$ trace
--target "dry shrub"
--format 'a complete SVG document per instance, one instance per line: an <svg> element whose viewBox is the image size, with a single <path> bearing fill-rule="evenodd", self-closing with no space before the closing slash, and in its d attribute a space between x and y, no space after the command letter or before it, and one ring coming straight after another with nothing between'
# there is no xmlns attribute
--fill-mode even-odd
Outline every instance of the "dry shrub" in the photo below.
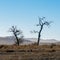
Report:
<svg viewBox="0 0 60 60"><path fill-rule="evenodd" d="M50 47L51 48L52 48L57 45L53 43L52 43Z"/></svg>
<svg viewBox="0 0 60 60"><path fill-rule="evenodd" d="M51 52L56 51L60 51L60 46L52 44L53 45L39 45L39 46L35 44L30 44L32 45L19 45L21 46L13 45L0 45L0 51L6 51L11 52L9 51L13 52L16 51L23 52L27 51L25 52L35 52L33 51L42 52L46 52L53 51ZM14 50L15 51L13 51L13 50Z"/></svg>
<svg viewBox="0 0 60 60"><path fill-rule="evenodd" d="M56 50L52 49L50 50L48 51L50 52L56 52Z"/></svg>
<svg viewBox="0 0 60 60"><path fill-rule="evenodd" d="M32 45L37 45L36 41L35 43L30 44Z"/></svg>
<svg viewBox="0 0 60 60"><path fill-rule="evenodd" d="M13 50L6 50L6 52L16 52Z"/></svg>
<svg viewBox="0 0 60 60"><path fill-rule="evenodd" d="M4 47L4 45L0 45L0 49Z"/></svg>

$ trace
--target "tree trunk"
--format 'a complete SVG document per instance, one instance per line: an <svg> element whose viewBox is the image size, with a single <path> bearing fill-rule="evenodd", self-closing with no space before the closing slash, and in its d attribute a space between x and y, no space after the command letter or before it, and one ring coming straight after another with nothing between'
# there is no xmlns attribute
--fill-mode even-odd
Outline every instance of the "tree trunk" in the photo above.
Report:
<svg viewBox="0 0 60 60"><path fill-rule="evenodd" d="M16 34L14 34L17 42L18 47L19 45L19 40Z"/></svg>
<svg viewBox="0 0 60 60"><path fill-rule="evenodd" d="M41 34L42 28L43 30L43 25L41 25L41 28L38 34L38 40L37 45L39 45Z"/></svg>
<svg viewBox="0 0 60 60"><path fill-rule="evenodd" d="M40 36L40 31L38 35L38 40L37 45L39 45L41 34Z"/></svg>

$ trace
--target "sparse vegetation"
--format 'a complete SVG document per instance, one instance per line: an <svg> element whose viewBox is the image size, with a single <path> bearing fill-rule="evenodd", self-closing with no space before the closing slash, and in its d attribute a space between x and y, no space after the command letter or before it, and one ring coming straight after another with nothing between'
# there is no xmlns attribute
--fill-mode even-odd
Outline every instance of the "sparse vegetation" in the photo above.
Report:
<svg viewBox="0 0 60 60"><path fill-rule="evenodd" d="M52 45L38 45L40 46L35 45L31 44L33 45L19 45L21 46L13 45L5 45L1 48L0 49L0 59L5 60L16 60L14 59L19 60L47 60L45 59L50 60L59 60L60 58L60 45L54 45L52 49L51 46ZM56 48L55 49L55 47L56 47ZM5 58L2 58L3 57ZM14 57L14 58L13 59L13 57Z"/></svg>
<svg viewBox="0 0 60 60"><path fill-rule="evenodd" d="M45 17L43 17L41 18L39 17L39 24L36 25L39 26L40 29L39 31L36 31L34 30L33 32L35 33L38 33L38 41L37 41L37 45L39 45L39 43L41 39L41 32L42 32L43 28L46 25L46 26L49 26L51 22L52 21L49 22L44 20L45 19ZM32 31L31 32L32 32Z"/></svg>
<svg viewBox="0 0 60 60"><path fill-rule="evenodd" d="M17 27L16 26L12 26L10 29L10 32L12 32L16 39L15 45L16 44L19 46L20 43L22 43L22 37L23 39L22 31L17 29ZM21 35L20 36L20 37L17 36Z"/></svg>

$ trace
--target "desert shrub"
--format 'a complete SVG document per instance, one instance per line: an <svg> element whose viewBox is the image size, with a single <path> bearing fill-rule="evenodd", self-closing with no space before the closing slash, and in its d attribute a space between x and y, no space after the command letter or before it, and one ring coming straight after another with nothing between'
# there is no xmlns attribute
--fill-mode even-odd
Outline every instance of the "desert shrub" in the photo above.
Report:
<svg viewBox="0 0 60 60"><path fill-rule="evenodd" d="M0 45L0 49L4 47L4 45Z"/></svg>
<svg viewBox="0 0 60 60"><path fill-rule="evenodd" d="M35 43L32 43L32 45L37 45L36 41Z"/></svg>
<svg viewBox="0 0 60 60"><path fill-rule="evenodd" d="M6 50L6 52L16 52L13 50Z"/></svg>
<svg viewBox="0 0 60 60"><path fill-rule="evenodd" d="M48 52L55 52L57 51L53 49Z"/></svg>
<svg viewBox="0 0 60 60"><path fill-rule="evenodd" d="M51 48L52 48L57 45L53 43L52 43L50 47Z"/></svg>
<svg viewBox="0 0 60 60"><path fill-rule="evenodd" d="M57 51L53 49L52 52L56 52Z"/></svg>
<svg viewBox="0 0 60 60"><path fill-rule="evenodd" d="M20 49L19 52L26 52L26 50L24 50Z"/></svg>
<svg viewBox="0 0 60 60"><path fill-rule="evenodd" d="M0 45L0 49L7 49L8 47L8 45Z"/></svg>

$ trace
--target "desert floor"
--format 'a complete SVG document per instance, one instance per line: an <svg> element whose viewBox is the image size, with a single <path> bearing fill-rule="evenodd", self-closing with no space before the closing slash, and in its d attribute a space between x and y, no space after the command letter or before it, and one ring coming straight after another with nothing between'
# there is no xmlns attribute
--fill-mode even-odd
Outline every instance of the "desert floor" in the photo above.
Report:
<svg viewBox="0 0 60 60"><path fill-rule="evenodd" d="M18 46L14 45L0 45L0 60L60 60L60 45L50 44L52 45L42 45L38 46L34 44L30 45L22 45Z"/></svg>

